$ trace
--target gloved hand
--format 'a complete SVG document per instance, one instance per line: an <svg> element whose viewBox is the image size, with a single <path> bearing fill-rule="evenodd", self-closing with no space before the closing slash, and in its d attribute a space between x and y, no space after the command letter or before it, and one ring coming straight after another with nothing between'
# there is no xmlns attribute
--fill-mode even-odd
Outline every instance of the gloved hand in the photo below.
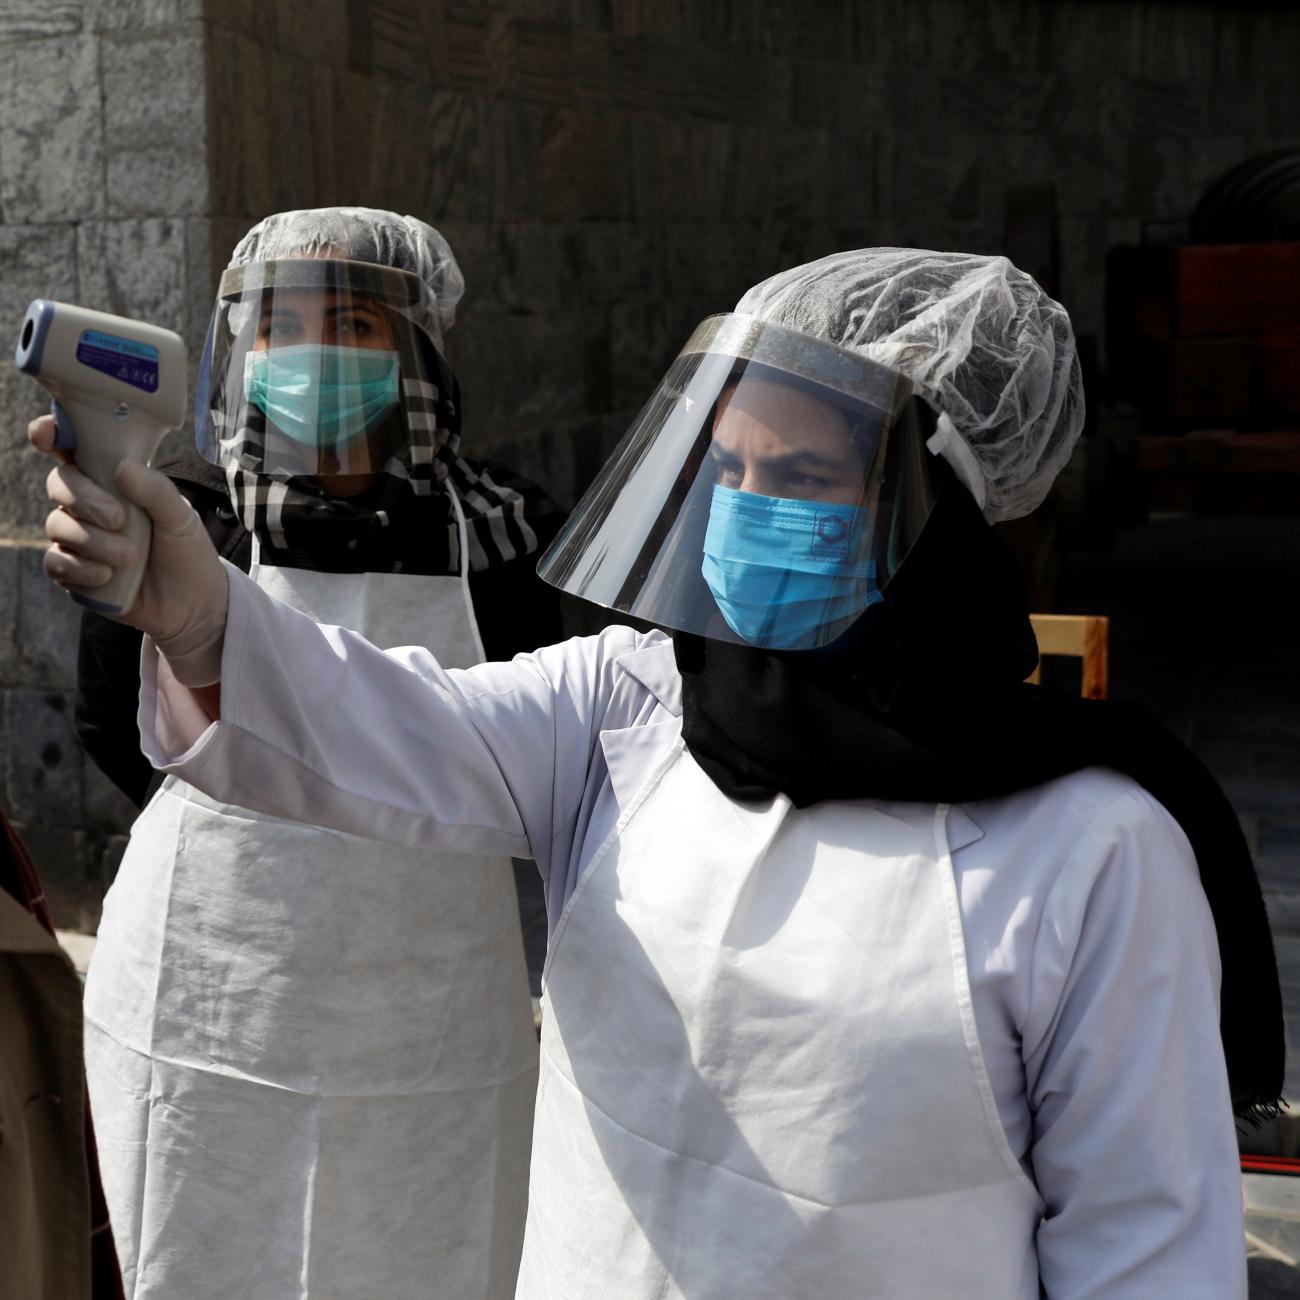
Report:
<svg viewBox="0 0 1300 1300"><path fill-rule="evenodd" d="M228 603L228 584L225 570L195 510L164 475L134 462L122 461L114 480L121 494L144 509L153 522L153 541L138 595L128 614L114 619L138 628L152 639L169 661L178 681L193 688L218 682ZM115 567L131 562L135 547L121 532L126 514L115 498L66 461L52 470L46 481L47 495L56 508L47 517L45 530L52 543L44 558L45 573L61 586L93 597L95 588L110 581ZM28 424L28 439L38 450L56 456L54 418L45 415Z"/></svg>

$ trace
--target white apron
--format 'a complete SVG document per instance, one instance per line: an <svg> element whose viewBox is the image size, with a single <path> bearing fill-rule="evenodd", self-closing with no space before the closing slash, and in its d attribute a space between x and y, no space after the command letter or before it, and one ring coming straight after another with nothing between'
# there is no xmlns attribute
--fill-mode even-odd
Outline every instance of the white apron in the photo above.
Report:
<svg viewBox="0 0 1300 1300"><path fill-rule="evenodd" d="M406 850L221 805L170 777L136 822L118 877L109 893L86 986L87 1066L104 1183L129 1300L334 1300L499 1300L513 1293L523 1228L537 1053L509 860ZM424 644L447 666L468 666L483 658L463 578L390 574L339 575L261 567L255 557L252 575L260 586L319 621L353 627L381 646Z"/></svg>
<svg viewBox="0 0 1300 1300"><path fill-rule="evenodd" d="M956 890L948 848L945 806L842 801L797 811L784 796L764 805L738 805L720 794L678 742L584 874L558 925L545 975L545 1010L528 1222L517 1297L535 1300L1038 1300L1035 1236L1043 1205L1006 1142L976 1036ZM613 770L620 733L601 736Z"/></svg>

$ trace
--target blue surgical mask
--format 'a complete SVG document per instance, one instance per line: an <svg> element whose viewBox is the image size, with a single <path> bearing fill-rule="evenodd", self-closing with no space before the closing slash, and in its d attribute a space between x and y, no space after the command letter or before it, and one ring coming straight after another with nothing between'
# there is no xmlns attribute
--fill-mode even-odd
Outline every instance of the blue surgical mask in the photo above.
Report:
<svg viewBox="0 0 1300 1300"><path fill-rule="evenodd" d="M244 388L248 401L262 410L287 437L303 445L324 448L341 446L376 426L399 402L399 354L394 351L314 344L303 344L248 352L245 357Z"/></svg>
<svg viewBox="0 0 1300 1300"><path fill-rule="evenodd" d="M863 507L765 496L715 485L704 545L703 575L728 626L747 644L782 650L811 649L836 637L881 596L874 582L874 562L864 549L867 512Z"/></svg>

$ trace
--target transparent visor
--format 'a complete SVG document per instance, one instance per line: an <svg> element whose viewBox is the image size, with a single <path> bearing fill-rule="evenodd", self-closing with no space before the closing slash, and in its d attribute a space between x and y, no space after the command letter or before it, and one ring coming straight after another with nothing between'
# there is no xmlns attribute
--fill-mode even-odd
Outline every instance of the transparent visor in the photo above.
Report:
<svg viewBox="0 0 1300 1300"><path fill-rule="evenodd" d="M410 317L418 301L419 281L407 272L366 263L328 259L297 259L256 263L227 270L222 277L202 362L196 396L196 445L208 460L275 477L361 475L401 472L430 455L439 440L438 409L448 380L441 360Z"/></svg>
<svg viewBox="0 0 1300 1300"><path fill-rule="evenodd" d="M808 650L834 643L875 602L918 536L931 510L936 485L925 438L933 423L903 375L846 350L756 318L727 314L701 323L538 567L541 577L565 592L658 625L770 649Z"/></svg>

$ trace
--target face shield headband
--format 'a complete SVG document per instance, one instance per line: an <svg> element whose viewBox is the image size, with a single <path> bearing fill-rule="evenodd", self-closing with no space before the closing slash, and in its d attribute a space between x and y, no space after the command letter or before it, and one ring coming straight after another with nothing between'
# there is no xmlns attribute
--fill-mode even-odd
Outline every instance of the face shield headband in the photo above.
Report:
<svg viewBox="0 0 1300 1300"><path fill-rule="evenodd" d="M834 642L873 604L921 530L934 499L933 477L923 438L933 423L902 375L848 350L751 316L713 316L699 326L539 566L541 577L572 594L659 625L728 641L780 650L811 650Z"/></svg>

